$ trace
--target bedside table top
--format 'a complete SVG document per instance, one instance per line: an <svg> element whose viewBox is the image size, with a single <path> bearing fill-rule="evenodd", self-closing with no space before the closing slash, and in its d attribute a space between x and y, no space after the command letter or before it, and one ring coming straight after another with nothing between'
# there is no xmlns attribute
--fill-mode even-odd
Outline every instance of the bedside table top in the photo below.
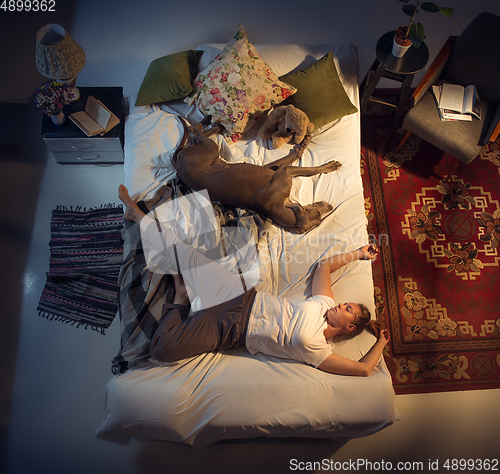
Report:
<svg viewBox="0 0 500 474"><path fill-rule="evenodd" d="M398 58L392 54L392 48L395 31L390 31L382 36L378 41L376 47L376 54L377 58L388 70L398 74L415 74L424 68L429 58L429 52L426 44L423 41L418 49L412 45L402 57Z"/></svg>
<svg viewBox="0 0 500 474"><path fill-rule="evenodd" d="M43 138L88 138L86 134L69 119L69 116L75 112L84 110L89 96L92 96L99 100L119 118L120 123L103 136L103 138L117 138L122 135L125 118L125 111L123 93L123 87L82 87L78 86L81 95L78 100L63 107L63 112L67 116L64 125L57 125L53 123L50 117L44 114L42 126L42 134ZM91 138L100 138L99 134L97 136Z"/></svg>

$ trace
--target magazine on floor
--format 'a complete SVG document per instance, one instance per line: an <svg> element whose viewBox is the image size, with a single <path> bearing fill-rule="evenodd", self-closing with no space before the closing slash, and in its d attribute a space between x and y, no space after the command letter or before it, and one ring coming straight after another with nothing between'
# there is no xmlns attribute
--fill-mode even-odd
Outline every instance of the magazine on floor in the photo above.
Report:
<svg viewBox="0 0 500 474"><path fill-rule="evenodd" d="M441 120L446 121L460 120L465 121L472 121L474 117L480 120L481 114L478 92L476 86L472 85L465 87L453 84L432 85L432 91L436 100Z"/></svg>

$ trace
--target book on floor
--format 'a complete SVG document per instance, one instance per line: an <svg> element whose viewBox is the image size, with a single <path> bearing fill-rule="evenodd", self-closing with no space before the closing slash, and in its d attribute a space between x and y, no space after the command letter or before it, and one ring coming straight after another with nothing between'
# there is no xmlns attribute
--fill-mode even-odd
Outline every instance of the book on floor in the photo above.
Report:
<svg viewBox="0 0 500 474"><path fill-rule="evenodd" d="M96 135L104 135L121 121L106 106L92 96L89 96L84 111L75 112L68 117L89 137Z"/></svg>
<svg viewBox="0 0 500 474"><path fill-rule="evenodd" d="M472 121L474 117L480 120L481 116L479 98L476 86L472 85L465 87L454 84L442 84L440 85L433 85L432 89L437 105L441 120L446 121L460 120L465 121Z"/></svg>

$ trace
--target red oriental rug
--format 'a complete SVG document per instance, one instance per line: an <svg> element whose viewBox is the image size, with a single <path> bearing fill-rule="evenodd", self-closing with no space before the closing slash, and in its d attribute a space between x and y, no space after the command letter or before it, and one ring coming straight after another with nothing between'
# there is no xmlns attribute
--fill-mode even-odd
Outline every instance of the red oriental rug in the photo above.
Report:
<svg viewBox="0 0 500 474"><path fill-rule="evenodd" d="M392 122L391 114L375 107L362 116L362 167L369 232L380 243L381 253L373 267L377 317L391 330L391 341L386 350L386 361L391 372L396 393L401 394L500 388L500 285L498 281L500 258L500 146L494 143L484 147L479 156L469 165L460 164L449 182L445 181L452 166L452 159L441 159L442 151L414 136L395 154L385 152L385 144ZM402 138L397 134L394 143Z"/></svg>

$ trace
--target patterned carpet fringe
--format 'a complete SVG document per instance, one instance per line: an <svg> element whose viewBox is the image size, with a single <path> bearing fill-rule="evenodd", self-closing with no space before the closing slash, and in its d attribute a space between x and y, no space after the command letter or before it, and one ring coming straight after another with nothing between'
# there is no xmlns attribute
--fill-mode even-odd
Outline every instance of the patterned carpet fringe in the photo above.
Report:
<svg viewBox="0 0 500 474"><path fill-rule="evenodd" d="M62 210L66 211L83 212L90 212L98 210L108 209L112 209L116 208L116 204L112 203L107 203L109 204L103 204L99 206L90 207L88 208L80 206L75 206L74 210L73 207L74 206L70 206L58 205L55 210L59 211ZM119 206L117 206L121 209L123 207Z"/></svg>

